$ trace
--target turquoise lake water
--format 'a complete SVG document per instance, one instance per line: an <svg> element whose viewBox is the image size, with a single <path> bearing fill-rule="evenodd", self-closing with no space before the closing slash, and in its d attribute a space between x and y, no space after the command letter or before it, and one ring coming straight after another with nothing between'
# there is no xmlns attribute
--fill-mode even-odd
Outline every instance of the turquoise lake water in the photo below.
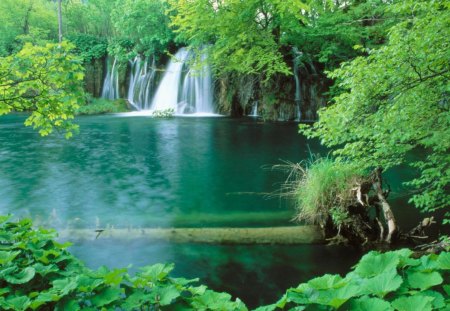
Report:
<svg viewBox="0 0 450 311"><path fill-rule="evenodd" d="M278 191L286 176L283 172L271 170L270 166L287 161L296 162L309 157L311 153L326 152L317 142L308 141L297 133L297 123L265 123L250 119L212 118L189 118L155 119L147 117L101 116L79 117L80 133L68 141L58 134L42 138L32 129L23 126L24 115L10 115L0 118L0 213L14 213L18 217L30 217L38 224L60 229L71 228L103 228L109 226L124 228L163 227L255 227L295 225L289 220L295 215L291 202L269 195ZM357 250L320 245L279 246L275 245L218 245L151 243L140 239L130 242L108 239L91 240L75 240L71 250L93 268L103 264L113 267L139 266L160 262L172 262L177 265L173 274L190 278L199 277L201 282L216 290L225 291L239 297L250 306L272 303L288 288L315 276L327 273L345 273L361 256ZM400 170L389 175L395 180L401 179L410 173ZM394 184L393 192L399 192L399 186Z"/></svg>

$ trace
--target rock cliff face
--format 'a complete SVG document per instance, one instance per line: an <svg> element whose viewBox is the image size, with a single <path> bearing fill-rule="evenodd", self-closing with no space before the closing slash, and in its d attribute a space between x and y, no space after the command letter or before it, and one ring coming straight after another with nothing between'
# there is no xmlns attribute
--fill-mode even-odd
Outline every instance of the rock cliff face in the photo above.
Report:
<svg viewBox="0 0 450 311"><path fill-rule="evenodd" d="M102 89L105 72L105 59L96 59L89 63L85 64L85 90L93 96L96 97L100 97Z"/></svg>

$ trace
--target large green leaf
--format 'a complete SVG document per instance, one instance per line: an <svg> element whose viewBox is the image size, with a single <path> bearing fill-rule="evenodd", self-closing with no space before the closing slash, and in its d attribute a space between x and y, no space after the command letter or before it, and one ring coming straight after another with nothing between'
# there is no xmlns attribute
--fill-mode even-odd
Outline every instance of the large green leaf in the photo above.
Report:
<svg viewBox="0 0 450 311"><path fill-rule="evenodd" d="M433 297L425 296L419 294L407 297L404 296L397 299L392 302L392 305L396 310L401 311L431 311L433 306L431 302L435 299Z"/></svg>
<svg viewBox="0 0 450 311"><path fill-rule="evenodd" d="M22 252L20 251L0 251L0 265L3 265L12 261Z"/></svg>
<svg viewBox="0 0 450 311"><path fill-rule="evenodd" d="M139 269L143 272L138 273L140 274L138 275L144 277L148 280L154 282L160 281L162 280L173 270L174 266L173 264L154 264L156 265L146 266Z"/></svg>
<svg viewBox="0 0 450 311"><path fill-rule="evenodd" d="M411 288L416 288L422 290L422 291L427 289L433 286L441 284L443 281L443 279L439 272L433 271L435 272L423 272L411 271L407 271L407 281Z"/></svg>
<svg viewBox="0 0 450 311"><path fill-rule="evenodd" d="M450 270L450 252L442 252L439 256L437 262L438 264L438 268L444 270Z"/></svg>
<svg viewBox="0 0 450 311"><path fill-rule="evenodd" d="M123 291L123 290L119 288L107 287L95 295L91 300L91 301L95 306L100 307L104 306L111 303L112 302L121 298Z"/></svg>
<svg viewBox="0 0 450 311"><path fill-rule="evenodd" d="M310 287L314 289L319 290L334 288L338 288L343 286L348 282L338 275L334 275L326 274L326 275L312 279L307 283Z"/></svg>
<svg viewBox="0 0 450 311"><path fill-rule="evenodd" d="M352 300L351 305L351 310L354 311L364 311L368 310L375 311L387 311L392 310L390 303L384 300L379 298L375 298L367 296L364 296L358 299Z"/></svg>
<svg viewBox="0 0 450 311"><path fill-rule="evenodd" d="M17 273L5 275L4 277L7 282L13 284L22 284L26 283L32 279L35 275L35 269L31 267L28 267Z"/></svg>
<svg viewBox="0 0 450 311"><path fill-rule="evenodd" d="M58 279L54 281L53 282L53 290L57 291L59 293L63 296L64 296L73 291L78 287L78 277L71 277L73 278Z"/></svg>
<svg viewBox="0 0 450 311"><path fill-rule="evenodd" d="M59 301L61 297L61 296L51 292L41 292L32 302L30 306L33 310L35 310L39 308L40 306L44 305L48 302Z"/></svg>
<svg viewBox="0 0 450 311"><path fill-rule="evenodd" d="M118 285L122 282L124 274L125 273L127 272L127 269L115 269L109 272L104 276L104 280L105 284Z"/></svg>
<svg viewBox="0 0 450 311"><path fill-rule="evenodd" d="M275 311L277 309L277 305L275 304L270 304L272 305L263 306L259 307L252 311Z"/></svg>
<svg viewBox="0 0 450 311"><path fill-rule="evenodd" d="M55 311L77 311L81 310L81 308L79 304L76 300L72 299L64 299L58 303L55 309ZM87 309L82 309L85 310Z"/></svg>
<svg viewBox="0 0 450 311"><path fill-rule="evenodd" d="M430 290L426 290L428 291L421 292L421 296L422 295L434 298L433 302L433 308L436 309L444 308L446 305L444 296L440 293L436 291Z"/></svg>
<svg viewBox="0 0 450 311"><path fill-rule="evenodd" d="M17 296L19 297L15 297L7 298L6 301L13 309L15 311L19 311L26 310L30 304L30 300L28 297L24 296Z"/></svg>
<svg viewBox="0 0 450 311"><path fill-rule="evenodd" d="M180 291L173 285L169 285L167 286L163 286L154 288L151 293L152 301L158 302L161 306L165 306L171 304L171 302L177 298L181 295Z"/></svg>
<svg viewBox="0 0 450 311"><path fill-rule="evenodd" d="M382 298L388 293L397 290L401 285L403 281L401 277L397 272L395 268L384 272L369 279L365 279L363 283L361 284L362 288L362 293L369 294L373 294L378 296Z"/></svg>
<svg viewBox="0 0 450 311"><path fill-rule="evenodd" d="M232 311L246 311L247 309L243 303L239 300L236 300L236 302L231 301L231 296L227 293L220 293L209 290L207 290L203 295L194 297L191 304L194 309L198 311L206 310L211 311L215 310L219 311L223 310Z"/></svg>
<svg viewBox="0 0 450 311"><path fill-rule="evenodd" d="M122 302L122 307L126 310L132 310L140 308L143 304L143 302L149 302L148 295L141 290L137 289L135 289L132 294L129 295L125 298L123 304Z"/></svg>
<svg viewBox="0 0 450 311"><path fill-rule="evenodd" d="M355 272L362 277L372 277L381 274L386 271L391 271L396 268L400 260L400 256L395 252L388 252L381 254L377 252L373 251L363 256L361 260L356 267Z"/></svg>

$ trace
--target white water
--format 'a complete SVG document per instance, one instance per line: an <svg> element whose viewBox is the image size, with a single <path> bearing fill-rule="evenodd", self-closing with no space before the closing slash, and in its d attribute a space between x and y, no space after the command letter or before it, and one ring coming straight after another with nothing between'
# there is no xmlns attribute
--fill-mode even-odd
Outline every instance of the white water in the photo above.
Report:
<svg viewBox="0 0 450 311"><path fill-rule="evenodd" d="M132 106L138 110L149 110L151 106L152 90L153 92L155 73L155 67L154 58L152 61L152 65L149 67L147 58L144 62L138 55L134 60L130 62L131 71L130 72L129 86L127 99Z"/></svg>
<svg viewBox="0 0 450 311"><path fill-rule="evenodd" d="M152 59L150 67L148 58L144 60L139 56L130 62L130 69L129 84L127 98L128 102L138 111L142 111L141 115L152 115L153 111L158 110L174 109L175 115L212 116L218 116L214 114L212 84L212 79L210 67L205 63L199 67L192 63L193 53L182 47L169 63L166 69L163 77L155 93L155 83L156 69L155 60ZM111 67L108 59L108 71L104 81L102 97L109 99L115 99L119 98L119 87L117 61L115 58ZM202 54L202 61L205 61L206 56Z"/></svg>
<svg viewBox="0 0 450 311"><path fill-rule="evenodd" d="M193 57L192 53L184 48L181 48L175 55L168 65L165 73L153 99L151 107L152 110L162 110L173 109L176 115L195 114L198 116L205 114L209 115L214 114L212 88L212 80L209 66L205 64L198 69L195 65L191 66L190 61ZM206 59L203 55L202 60Z"/></svg>
<svg viewBox="0 0 450 311"><path fill-rule="evenodd" d="M253 104L251 114L248 116L253 117L258 117L258 101L255 101Z"/></svg>
<svg viewBox="0 0 450 311"><path fill-rule="evenodd" d="M119 98L119 88L118 77L117 60L115 57L112 66L110 66L110 58L108 58L107 61L107 70L108 70L104 80L102 93L100 97L107 99L114 100Z"/></svg>

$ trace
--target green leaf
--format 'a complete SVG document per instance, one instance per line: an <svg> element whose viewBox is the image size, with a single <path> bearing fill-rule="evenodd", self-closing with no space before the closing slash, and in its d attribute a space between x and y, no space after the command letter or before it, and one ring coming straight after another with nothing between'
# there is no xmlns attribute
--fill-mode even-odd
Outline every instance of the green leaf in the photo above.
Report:
<svg viewBox="0 0 450 311"><path fill-rule="evenodd" d="M170 286L157 287L152 290L151 294L152 300L150 300L160 304L161 306L165 306L171 304L172 301L177 298L181 295L180 291L173 285L168 285Z"/></svg>
<svg viewBox="0 0 450 311"><path fill-rule="evenodd" d="M421 295L434 298L433 303L432 301L433 307L434 309L438 309L443 308L446 306L445 299L442 294L436 291L428 290L423 292L422 291Z"/></svg>
<svg viewBox="0 0 450 311"><path fill-rule="evenodd" d="M135 289L132 294L127 296L122 304L122 307L126 310L132 310L140 308L142 306L143 302L147 302L149 301L148 296L148 294L146 294L142 291L137 289Z"/></svg>
<svg viewBox="0 0 450 311"><path fill-rule="evenodd" d="M379 275L386 271L391 271L396 268L399 263L400 256L395 252L388 252L381 254L377 252L372 251L362 257L355 269L355 273L356 273L363 277L370 277L374 276Z"/></svg>
<svg viewBox="0 0 450 311"><path fill-rule="evenodd" d="M272 305L262 306L257 308L253 311L275 311L277 309L277 305L275 304L270 304Z"/></svg>
<svg viewBox="0 0 450 311"><path fill-rule="evenodd" d="M431 311L432 309L432 301L435 299L432 297L424 296L419 294L407 297L401 297L397 299L392 302L392 305L396 310L401 311Z"/></svg>
<svg viewBox="0 0 450 311"><path fill-rule="evenodd" d="M4 265L5 264L13 261L21 252L22 251L0 251L0 265Z"/></svg>
<svg viewBox="0 0 450 311"><path fill-rule="evenodd" d="M450 270L450 252L442 252L439 256L437 260L438 268L444 270Z"/></svg>
<svg viewBox="0 0 450 311"><path fill-rule="evenodd" d="M441 284L443 282L443 278L441 277L440 273L435 271L433 272L423 272L407 271L407 281L411 288L417 288L423 291L433 286Z"/></svg>
<svg viewBox="0 0 450 311"><path fill-rule="evenodd" d="M110 273L105 274L104 278L105 284L118 285L120 284L123 278L125 272L126 274L127 270L128 269L113 269L115 270L108 272Z"/></svg>
<svg viewBox="0 0 450 311"><path fill-rule="evenodd" d="M123 291L123 290L119 288L107 287L95 295L91 300L91 301L95 306L100 307L104 306L111 303L112 302L120 299L122 295Z"/></svg>
<svg viewBox="0 0 450 311"><path fill-rule="evenodd" d="M4 276L5 280L9 283L14 284L22 284L26 283L32 279L35 275L35 269L31 267L28 267L15 274L9 274Z"/></svg>
<svg viewBox="0 0 450 311"><path fill-rule="evenodd" d="M63 296L64 296L76 289L78 285L78 278L76 277L71 277L73 278L59 279L55 280L52 282L53 286L53 290L57 291L58 292Z"/></svg>
<svg viewBox="0 0 450 311"><path fill-rule="evenodd" d="M77 311L81 310L81 308L77 301L72 299L65 299L58 303L55 309L55 311ZM82 310L86 310L85 308Z"/></svg>
<svg viewBox="0 0 450 311"><path fill-rule="evenodd" d="M388 293L396 290L400 287L403 282L403 280L399 274L398 276L396 269L394 268L390 270L375 276L375 277L368 279L364 279L364 282L361 284L363 293L376 295L382 298Z"/></svg>
<svg viewBox="0 0 450 311"><path fill-rule="evenodd" d="M28 297L24 296L18 296L20 297L15 297L6 299L6 302L13 307L13 310L17 311L26 310L30 304L30 300Z"/></svg>
<svg viewBox="0 0 450 311"><path fill-rule="evenodd" d="M392 310L389 302L379 298L373 298L368 296L364 296L358 299L352 300L351 305L351 310L356 311L364 311L368 310L375 311L387 311Z"/></svg>
<svg viewBox="0 0 450 311"><path fill-rule="evenodd" d="M347 282L342 279L343 278L338 275L334 275L326 274L326 275L312 279L307 284L311 286L311 288L319 290L334 288L338 288L344 286Z"/></svg>
<svg viewBox="0 0 450 311"><path fill-rule="evenodd" d="M154 264L156 265L146 266L139 269L143 272L138 274L139 276L144 277L148 280L154 282L160 281L162 280L173 270L174 266L173 264Z"/></svg>

